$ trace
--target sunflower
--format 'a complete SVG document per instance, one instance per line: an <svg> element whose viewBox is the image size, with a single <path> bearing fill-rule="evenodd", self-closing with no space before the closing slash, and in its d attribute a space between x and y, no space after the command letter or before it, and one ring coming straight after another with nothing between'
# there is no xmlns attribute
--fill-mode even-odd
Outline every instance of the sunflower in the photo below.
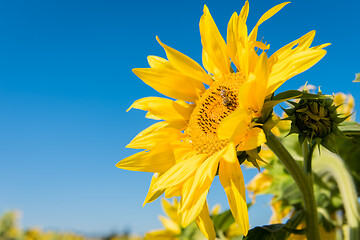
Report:
<svg viewBox="0 0 360 240"><path fill-rule="evenodd" d="M214 177L218 174L227 195L231 211L242 234L247 235L249 225L244 182L238 156L242 155L254 158L258 157L256 149L267 141L261 124L258 120L262 115L265 99L273 94L280 85L290 78L310 68L327 53L323 49L327 44L309 48L316 32L310 32L280 49L268 58L267 53L269 45L257 40L258 27L289 3L278 4L263 15L249 34L246 23L250 4L246 1L239 15L235 12L228 23L227 42L222 37L206 5L199 24L203 51L202 57L205 70L197 63L187 56L157 40L166 52L167 59L155 56L148 56L149 68L137 68L132 71L148 85L170 98L154 97L145 97L134 102L129 109L134 108L147 111L146 118L161 120L142 131L126 147L145 150L121 160L116 167L128 170L150 172L154 173L144 204L153 201L164 193L167 198L181 196L179 208L180 215L183 228L195 220L201 230L208 239L215 239L215 232L210 218L206 197ZM232 69L231 62L235 65L236 69Z"/></svg>
<svg viewBox="0 0 360 240"><path fill-rule="evenodd" d="M165 229L163 230L154 230L150 232L146 233L144 238L147 240L178 240L181 233L181 229L180 220L177 210L179 205L178 201L175 197L172 204L168 201L164 199L162 199L162 207L164 212L166 213L167 217L161 216L159 216L159 219L162 223Z"/></svg>

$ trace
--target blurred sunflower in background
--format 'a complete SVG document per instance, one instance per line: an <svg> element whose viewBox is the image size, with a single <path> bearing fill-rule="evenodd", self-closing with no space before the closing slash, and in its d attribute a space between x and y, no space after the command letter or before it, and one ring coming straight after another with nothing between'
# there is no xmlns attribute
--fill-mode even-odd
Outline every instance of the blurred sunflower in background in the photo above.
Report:
<svg viewBox="0 0 360 240"><path fill-rule="evenodd" d="M162 206L163 210L167 217L163 216L159 216L159 220L160 220L165 229L161 230L154 230L147 233L146 233L144 238L147 240L155 240L159 239L170 240L177 240L181 233L181 229L180 218L178 214L178 207L179 203L177 199L175 197L172 203L171 203L165 199L162 199Z"/></svg>
<svg viewBox="0 0 360 240"><path fill-rule="evenodd" d="M267 141L262 126L268 116L263 116L264 102L288 79L308 69L318 62L327 53L324 49L328 44L310 47L316 32L310 32L280 49L268 58L267 51L270 46L257 40L258 27L289 3L279 4L268 11L262 16L249 34L246 23L250 4L246 1L239 15L235 12L228 23L227 42L222 37L207 7L204 5L204 13L200 20L200 31L203 48L202 60L205 70L197 63L185 55L157 40L164 49L168 59L155 56L148 56L149 68L137 68L132 71L147 84L159 92L173 99L158 97L145 97L134 102L128 110L134 108L147 111L146 118L161 120L140 132L126 147L145 150L120 161L116 167L128 170L150 172L154 173L144 204L151 202L164 193L167 198L181 196L178 209L181 225L185 227L195 220L200 229L208 239L215 239L215 231L210 218L206 197L214 177L218 174L227 195L231 211L242 234L247 235L249 224L244 182L240 164L246 159L256 164L256 159L259 159L257 148Z"/></svg>

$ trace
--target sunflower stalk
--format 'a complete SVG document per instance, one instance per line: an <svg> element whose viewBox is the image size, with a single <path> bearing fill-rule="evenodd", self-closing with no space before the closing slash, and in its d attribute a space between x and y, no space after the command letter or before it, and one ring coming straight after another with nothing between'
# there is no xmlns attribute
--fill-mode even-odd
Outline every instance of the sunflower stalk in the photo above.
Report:
<svg viewBox="0 0 360 240"><path fill-rule="evenodd" d="M313 187L312 174L306 174L291 155L282 144L277 137L272 134L271 131L266 131L267 145L275 154L279 159L293 178L299 189L300 190L304 205L304 209L306 214L305 218L306 222L306 233L307 239L320 240L320 234L319 234L317 210L314 194ZM308 156L306 157L309 161L309 154L305 154ZM312 152L307 148L308 153Z"/></svg>
<svg viewBox="0 0 360 240"><path fill-rule="evenodd" d="M314 150L315 150L316 144L312 144L307 142L308 141L304 141L302 145L304 161L304 170L307 176L312 174L312 158Z"/></svg>

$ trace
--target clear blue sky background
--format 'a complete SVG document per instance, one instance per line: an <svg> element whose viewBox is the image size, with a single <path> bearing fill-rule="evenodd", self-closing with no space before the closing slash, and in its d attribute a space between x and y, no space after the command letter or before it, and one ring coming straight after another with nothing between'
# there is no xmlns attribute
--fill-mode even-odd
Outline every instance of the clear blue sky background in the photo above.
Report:
<svg viewBox="0 0 360 240"><path fill-rule="evenodd" d="M0 1L0 213L14 209L22 210L22 227L38 226L46 229L71 230L89 233L102 233L130 228L132 232L143 233L151 229L162 227L156 217L161 213L160 200L142 208L142 203L147 191L151 175L117 169L114 164L135 151L123 148L137 133L152 122L144 119L144 113L136 110L124 112L134 100L144 96L161 96L142 82L130 70L136 67L147 67L146 55L166 56L155 39L156 34L165 43L181 51L201 63L201 47L198 22L202 14L203 4L207 4L221 32L225 37L227 22L234 11L239 12L244 2L236 0L208 1L128 1L58 0L54 1L38 0ZM270 53L311 30L316 29L315 44L331 42L328 53L322 61L310 70L289 81L281 89L296 89L306 82L322 87L324 93L351 92L358 101L360 94L360 83L352 83L356 72L360 72L359 23L360 1L325 1L295 0L262 26L258 35L271 44ZM248 24L252 28L263 12L282 1L250 0L250 13ZM270 198L262 198L250 212L251 225L266 224L271 213L265 202ZM216 179L209 195L210 206L220 202L224 209L228 208L224 192ZM247 182L256 171L246 171L245 176Z"/></svg>

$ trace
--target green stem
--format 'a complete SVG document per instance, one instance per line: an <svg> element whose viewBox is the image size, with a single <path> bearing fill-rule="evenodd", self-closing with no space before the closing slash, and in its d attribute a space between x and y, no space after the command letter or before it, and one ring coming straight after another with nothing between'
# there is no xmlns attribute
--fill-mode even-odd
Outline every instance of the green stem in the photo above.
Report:
<svg viewBox="0 0 360 240"><path fill-rule="evenodd" d="M316 240L320 240L319 228L316 203L314 195L312 179L312 174L305 174L301 168L291 155L282 144L276 136L275 136L269 131L266 136L267 138L267 145L276 155L283 164L289 173L293 178L299 189L300 190L304 205L304 209L306 214L306 233L307 239Z"/></svg>
<svg viewBox="0 0 360 240"><path fill-rule="evenodd" d="M312 164L312 158L314 150L316 146L316 144L309 144L306 139L303 143L302 148L303 148L304 166L304 170L306 175L310 175L312 172L311 168Z"/></svg>

